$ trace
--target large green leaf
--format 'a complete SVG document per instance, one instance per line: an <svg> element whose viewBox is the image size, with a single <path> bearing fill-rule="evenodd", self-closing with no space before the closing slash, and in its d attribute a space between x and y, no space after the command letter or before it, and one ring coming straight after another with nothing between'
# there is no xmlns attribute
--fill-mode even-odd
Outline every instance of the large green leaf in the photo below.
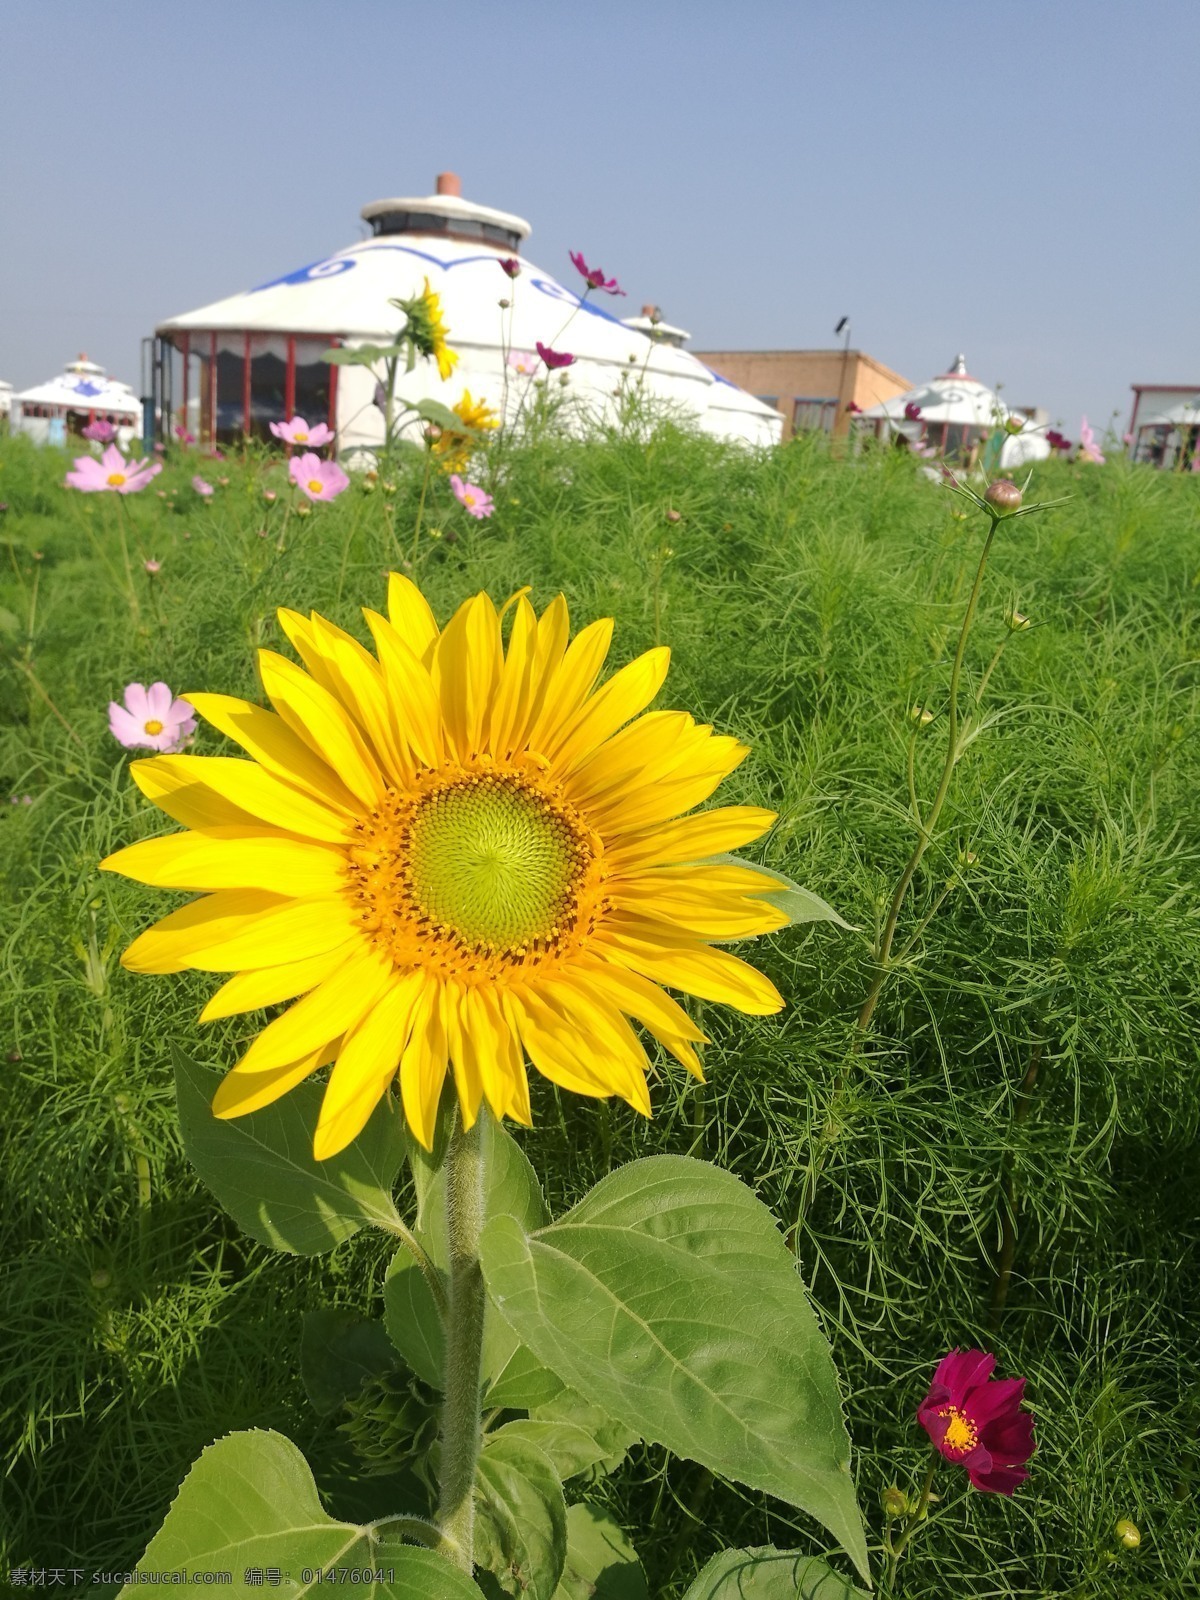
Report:
<svg viewBox="0 0 1200 1600"><path fill-rule="evenodd" d="M646 1578L633 1547L615 1519L606 1511L586 1501L567 1508L567 1551L564 1569L554 1600L649 1600Z"/></svg>
<svg viewBox="0 0 1200 1600"><path fill-rule="evenodd" d="M318 1583L320 1574L333 1574L326 1581L353 1583L355 1594L397 1600L479 1600L479 1589L439 1553L398 1542L383 1524L356 1525L335 1521L324 1512L308 1465L295 1445L278 1433L256 1430L229 1435L206 1449L188 1473L164 1523L135 1569L139 1574L184 1572L210 1584L212 1572L229 1572L233 1582L220 1584L223 1596L262 1597L264 1570L277 1567L284 1580L280 1594L304 1594ZM121 1589L121 1598L142 1600L147 1582L134 1582ZM348 1573L382 1573L382 1581L351 1580Z"/></svg>
<svg viewBox="0 0 1200 1600"><path fill-rule="evenodd" d="M838 912L817 895L776 870L731 854L721 854L711 859L727 864L749 867L775 881L779 887L758 896L785 912L792 925L816 921L829 921L844 929L855 931L853 925L844 920Z"/></svg>
<svg viewBox="0 0 1200 1600"><path fill-rule="evenodd" d="M532 1441L500 1432L486 1439L478 1461L476 1481L476 1562L492 1572L505 1592L535 1600L552 1600L563 1570L566 1551L566 1511L561 1485L550 1459Z"/></svg>
<svg viewBox="0 0 1200 1600"><path fill-rule="evenodd" d="M311 1151L323 1089L320 1084L302 1083L271 1106L237 1119L219 1120L210 1109L217 1076L176 1049L173 1053L180 1124L186 1151L203 1182L244 1231L265 1244L290 1253L314 1254L329 1250L368 1224L394 1232L400 1220L390 1193L404 1156L403 1116L396 1101L386 1095L358 1139L336 1156L317 1162Z"/></svg>
<svg viewBox="0 0 1200 1600"><path fill-rule="evenodd" d="M541 1420L525 1418L506 1423L489 1437L492 1441L522 1439L538 1447L550 1461L559 1479L565 1481L585 1471L602 1460L606 1453L604 1445L577 1423L564 1420Z"/></svg>
<svg viewBox="0 0 1200 1600"><path fill-rule="evenodd" d="M390 1265L383 1286L386 1330L391 1342L418 1375L437 1390L442 1389L445 1357L445 1334L441 1315L424 1275L407 1247L401 1246Z"/></svg>
<svg viewBox="0 0 1200 1600"><path fill-rule="evenodd" d="M683 1600L869 1600L868 1596L844 1577L836 1573L822 1560L766 1547L726 1550L711 1559L686 1591Z"/></svg>
<svg viewBox="0 0 1200 1600"><path fill-rule="evenodd" d="M332 1415L347 1400L357 1395L364 1381L394 1370L397 1366L396 1351L382 1323L342 1308L321 1308L305 1314L302 1327L300 1362L301 1378L311 1403L320 1415Z"/></svg>
<svg viewBox="0 0 1200 1600"><path fill-rule="evenodd" d="M607 1474L615 1471L633 1444L641 1438L636 1431L612 1419L599 1407L586 1400L576 1391L564 1387L552 1399L531 1409L530 1418L536 1422L565 1423L584 1430L602 1450L595 1463L599 1473Z"/></svg>
<svg viewBox="0 0 1200 1600"><path fill-rule="evenodd" d="M809 1512L829 1530L867 1575L866 1541L850 1474L849 1448L832 1357L788 1250L768 1209L734 1176L688 1157L660 1156L637 1161L604 1178L565 1218L530 1233L512 1215L492 1217L483 1232L481 1254L489 1295L525 1344L568 1385L642 1437Z"/></svg>

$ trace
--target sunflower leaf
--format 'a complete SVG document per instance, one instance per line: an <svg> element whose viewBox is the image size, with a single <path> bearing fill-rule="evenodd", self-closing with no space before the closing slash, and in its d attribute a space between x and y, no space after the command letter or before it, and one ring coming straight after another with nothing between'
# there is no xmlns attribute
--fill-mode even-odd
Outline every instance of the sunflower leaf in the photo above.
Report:
<svg viewBox="0 0 1200 1600"><path fill-rule="evenodd" d="M364 1381L392 1371L396 1366L396 1351L382 1323L374 1319L365 1319L344 1308L325 1307L305 1313L301 1327L300 1374L306 1392L315 1410L322 1416L332 1415L349 1399L357 1395Z"/></svg>
<svg viewBox="0 0 1200 1600"><path fill-rule="evenodd" d="M481 1256L489 1295L523 1342L569 1386L640 1436L810 1513L832 1533L866 1576L866 1540L850 1474L850 1452L833 1362L792 1257L765 1205L734 1176L690 1157L660 1156L638 1160L604 1178L570 1213L547 1227L530 1231L512 1216L493 1216L482 1233Z"/></svg>
<svg viewBox="0 0 1200 1600"><path fill-rule="evenodd" d="M648 1600L649 1593L644 1572L630 1541L610 1513L586 1501L567 1508L567 1550L564 1570L553 1600Z"/></svg>
<svg viewBox="0 0 1200 1600"><path fill-rule="evenodd" d="M441 1315L424 1275L407 1247L402 1245L389 1266L383 1288L385 1312L384 1323L391 1343L415 1372L435 1389L442 1390L444 1380L445 1336Z"/></svg>
<svg viewBox="0 0 1200 1600"><path fill-rule="evenodd" d="M402 1114L395 1100L385 1097L358 1138L341 1153L322 1162L314 1158L311 1145L325 1086L303 1082L276 1103L242 1117L224 1120L212 1114L211 1101L218 1079L210 1070L173 1048L177 1103L185 1150L207 1188L246 1233L275 1249L298 1254L317 1254L333 1248L367 1224L393 1231L400 1221L390 1193L405 1154Z"/></svg>
<svg viewBox="0 0 1200 1600"><path fill-rule="evenodd" d="M507 1435L504 1429L486 1439L479 1457L476 1482L477 1513L476 1561L490 1570L506 1593L525 1596L530 1600L553 1600L566 1558L566 1512L561 1483L548 1456L530 1440Z"/></svg>
<svg viewBox="0 0 1200 1600"><path fill-rule="evenodd" d="M304 1593L325 1574L379 1572L383 1581L355 1582L354 1593L372 1600L479 1600L479 1589L442 1555L386 1537L386 1528L339 1522L325 1514L310 1470L298 1447L278 1433L254 1430L230 1434L206 1448L187 1474L165 1520L135 1568L137 1575L183 1572L202 1584L217 1570L231 1574L233 1581L221 1591L230 1595L247 1595L256 1569L260 1586L264 1569L279 1567L290 1592ZM145 1594L145 1579L126 1584L119 1596L137 1600Z"/></svg>
<svg viewBox="0 0 1200 1600"><path fill-rule="evenodd" d="M709 1561L686 1591L683 1600L869 1600L865 1593L829 1567L825 1561L765 1546L751 1549L731 1549L720 1552Z"/></svg>
<svg viewBox="0 0 1200 1600"><path fill-rule="evenodd" d="M776 870L732 854L721 854L710 859L723 864L748 867L777 882L780 888L758 895L787 914L792 925L815 921L830 921L849 931L858 931L823 899Z"/></svg>

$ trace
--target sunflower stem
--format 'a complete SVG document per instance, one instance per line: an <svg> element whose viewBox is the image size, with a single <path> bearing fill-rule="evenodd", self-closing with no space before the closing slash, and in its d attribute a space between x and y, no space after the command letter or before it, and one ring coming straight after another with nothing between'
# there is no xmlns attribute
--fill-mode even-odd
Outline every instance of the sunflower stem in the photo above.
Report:
<svg viewBox="0 0 1200 1600"><path fill-rule="evenodd" d="M478 1251L484 1208L484 1162L481 1125L484 1109L470 1130L465 1130L458 1113L446 1155L446 1216L449 1259L449 1300L446 1337L445 1395L442 1412L438 1526L455 1563L469 1575L473 1572L474 1488L481 1436L480 1385L485 1293Z"/></svg>

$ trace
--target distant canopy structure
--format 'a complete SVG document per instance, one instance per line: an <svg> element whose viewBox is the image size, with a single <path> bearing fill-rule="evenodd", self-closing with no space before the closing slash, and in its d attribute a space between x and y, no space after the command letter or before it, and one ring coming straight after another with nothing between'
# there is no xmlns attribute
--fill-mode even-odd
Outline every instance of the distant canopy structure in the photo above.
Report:
<svg viewBox="0 0 1200 1600"><path fill-rule="evenodd" d="M964 354L959 353L948 371L863 412L859 420L860 427L872 427L879 438L899 437L945 459L966 461L985 438L1014 415L1023 425L1022 432L1005 439L996 465L1008 469L1033 460L1044 459L1051 453L1043 426L1008 408L994 391L968 373Z"/></svg>
<svg viewBox="0 0 1200 1600"><path fill-rule="evenodd" d="M142 404L129 385L109 377L103 367L81 354L74 361L68 362L61 374L44 383L14 394L11 398L10 426L12 431L24 433L40 443L62 443L68 435L77 435L92 422L103 421L113 424L120 442L127 443L142 426Z"/></svg>
<svg viewBox="0 0 1200 1600"><path fill-rule="evenodd" d="M1143 417L1135 416L1136 428L1132 430L1131 457L1133 461L1173 470L1200 470L1200 393L1191 398L1164 405Z"/></svg>
<svg viewBox="0 0 1200 1600"><path fill-rule="evenodd" d="M613 315L602 292L583 297L582 279L567 286L519 254L531 227L520 217L463 199L457 176L443 172L433 195L379 200L361 208L373 235L317 262L158 325L149 355L150 383L161 430L180 424L204 443L232 442L246 435L267 440L271 423L298 413L312 425L323 420L337 431L339 450L376 448L383 440L383 416L375 402L376 377L366 366L333 366L321 356L335 347L391 343L404 317L389 301L417 296L427 279L441 300L449 344L460 360L446 382L427 361L400 377L396 391L410 401L429 397L453 406L465 391L515 418L521 382L508 364L509 352L535 352L538 342L576 358L566 371L566 393L576 398L581 416L612 416L623 384L641 382L641 392L714 434L755 444L772 444L781 433L778 413L706 368L673 338L650 337L650 329L626 325ZM518 258L521 271L514 281L498 268L505 259Z"/></svg>

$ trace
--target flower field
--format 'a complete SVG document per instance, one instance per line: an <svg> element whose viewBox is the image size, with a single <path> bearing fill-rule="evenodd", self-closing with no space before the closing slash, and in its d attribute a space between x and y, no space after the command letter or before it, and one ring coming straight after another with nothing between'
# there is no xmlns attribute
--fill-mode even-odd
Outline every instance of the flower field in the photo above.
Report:
<svg viewBox="0 0 1200 1600"><path fill-rule="evenodd" d="M479 1086L537 1172L553 1219L627 1162L696 1157L733 1176L779 1221L836 1369L872 1578L881 1593L917 1596L1189 1596L1200 1559L1200 1404L1195 1377L1200 1228L1200 489L1192 476L1056 459L1037 467L1018 515L990 515L891 450L844 456L812 438L753 455L670 427L614 429L586 443L538 428L524 444L460 412L463 427L367 476L311 454L327 441L292 431L216 461L181 439L156 464L63 453L0 437L0 739L3 923L0 1569L82 1571L76 1590L114 1595L156 1535L200 1452L231 1433L267 1429L300 1447L328 1515L354 1523L432 1509L416 1460L438 1431L429 1384L361 1364L362 1389L321 1390L318 1330L377 1328L397 1236L365 1226L319 1253L269 1246L214 1196L185 1147L185 1081L211 1086L243 1058L269 1072L295 1063L261 1045L300 989L262 990L258 1008L197 1017L238 964L193 971L169 953L128 971L120 955L187 897L99 865L168 829L130 763L233 754L205 708L218 695L261 703L306 636L278 614L317 612L383 659L386 634L362 616L419 589L441 629L480 591L507 612L504 638L564 595L572 634L613 618L607 677L669 646L671 670L653 703L750 750L693 800L776 815L700 886L728 920L704 922L728 980L726 933L779 1011L681 987L683 936L658 961L672 1011L645 996L637 1038L592 998L599 1077L582 1081L550 1044L546 1016L478 1008L498 1059L527 1046L529 1128L517 1074ZM769 1480L675 1445L666 1424L624 1434L610 1466L569 1474L565 1502L610 1512L642 1564L590 1587L560 1561L546 1598L741 1594L709 1564L723 1551L774 1548L829 1559L833 1585L775 1574L747 1593L844 1598L868 1580L834 1518ZM332 1156L356 1138L389 1085L327 1109ZM749 867L804 886L821 911L773 917ZM582 804L546 835L573 872L591 824ZM493 925L439 856L437 890L452 917ZM422 1056L422 1111L408 1127L428 1147L441 1089ZM399 1215L411 1216L422 1179L418 1154L395 1180ZM482 1592L542 1594L496 1558ZM344 1024L305 1037L322 1081ZM640 799L622 795L621 829L644 830ZM640 1107L634 1048L648 1059L649 1117ZM303 876L316 847L297 843L285 869ZM257 650L288 658L258 678ZM481 779L485 810L505 776Z"/></svg>

